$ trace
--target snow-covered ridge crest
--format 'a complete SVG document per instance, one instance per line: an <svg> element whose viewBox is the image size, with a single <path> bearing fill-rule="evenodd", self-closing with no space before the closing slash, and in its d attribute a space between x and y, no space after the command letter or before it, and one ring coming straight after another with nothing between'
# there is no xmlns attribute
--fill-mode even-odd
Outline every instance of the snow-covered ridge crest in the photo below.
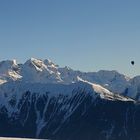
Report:
<svg viewBox="0 0 140 140"><path fill-rule="evenodd" d="M84 83L86 83L92 86L92 87L94 91L94 92L99 94L101 98L112 100L116 100L127 101L134 101L134 100L128 97L125 97L111 92L107 89L98 84L95 84L82 79L79 77L77 77L78 81L80 81Z"/></svg>
<svg viewBox="0 0 140 140"><path fill-rule="evenodd" d="M0 88L0 97L1 105L5 105L8 110L10 116L15 110L16 112L16 108L15 107L13 108L9 106L8 102L14 97L18 101L21 99L24 93L29 92L32 94L39 94L39 96L43 95L47 93L49 98L63 96L67 96L65 97L70 98L75 95L79 93L84 94L85 98L88 95L92 97L94 101L97 97L99 97L103 99L115 101L130 101L134 102L135 101L130 98L119 95L113 93L103 87L99 85L88 82L83 80L79 80L78 82L65 85L66 84L58 83L43 84L39 83L26 83L21 81L9 82L1 85Z"/></svg>
<svg viewBox="0 0 140 140"><path fill-rule="evenodd" d="M4 77L8 76L15 77L12 75L17 75L14 80L20 80L18 79L24 80L29 82L33 82L50 83L62 82L66 84L68 83L77 82L78 80L77 78L78 76L85 80L89 81L89 82L101 84L107 86L105 85L111 84L109 83L116 80L119 82L118 80L120 79L123 83L128 82L128 80L122 75L114 71L100 71L96 73L95 72L91 73L86 72L76 71L66 66L67 67L62 68L52 62L51 60L47 59L43 60L34 58L32 58L28 60L23 64L17 64L16 60L8 60L0 62L0 73L1 79Z"/></svg>
<svg viewBox="0 0 140 140"><path fill-rule="evenodd" d="M0 84L13 81L20 81L28 83L45 83L43 84L50 83L57 83L68 84L75 83L79 81L79 78L83 79L83 80L93 84L97 84L114 93L118 93L127 96L134 98L137 98L137 100L140 100L140 81L140 77L130 78L113 70L111 71L101 70L97 72L88 72L76 71L66 66L65 67L61 67L50 60L48 59L43 60L34 58L32 58L28 60L23 64L19 64L16 60L8 60L0 62Z"/></svg>

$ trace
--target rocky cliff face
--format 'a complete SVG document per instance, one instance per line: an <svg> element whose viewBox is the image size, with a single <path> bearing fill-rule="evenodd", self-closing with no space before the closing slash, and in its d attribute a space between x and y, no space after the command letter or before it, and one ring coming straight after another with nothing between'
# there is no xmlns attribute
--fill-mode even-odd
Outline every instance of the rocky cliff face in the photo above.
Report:
<svg viewBox="0 0 140 140"><path fill-rule="evenodd" d="M131 99L110 92L104 88L98 85L93 85L82 81L77 83L69 85L57 84L33 84L13 83L13 86L11 86L12 83L1 86L1 94L0 117L0 136L41 138L47 138L57 140L75 140L79 139L84 140L94 140L92 139L101 140L101 139L108 140L127 140L131 139L138 140L140 137L139 133L140 127L139 114L140 116L140 107L138 103Z"/></svg>

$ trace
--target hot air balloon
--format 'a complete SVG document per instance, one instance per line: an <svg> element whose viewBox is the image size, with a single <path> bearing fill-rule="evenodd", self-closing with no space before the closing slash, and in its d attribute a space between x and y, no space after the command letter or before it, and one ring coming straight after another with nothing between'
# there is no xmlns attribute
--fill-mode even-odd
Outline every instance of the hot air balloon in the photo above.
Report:
<svg viewBox="0 0 140 140"><path fill-rule="evenodd" d="M131 64L134 65L136 63L133 61L131 61Z"/></svg>

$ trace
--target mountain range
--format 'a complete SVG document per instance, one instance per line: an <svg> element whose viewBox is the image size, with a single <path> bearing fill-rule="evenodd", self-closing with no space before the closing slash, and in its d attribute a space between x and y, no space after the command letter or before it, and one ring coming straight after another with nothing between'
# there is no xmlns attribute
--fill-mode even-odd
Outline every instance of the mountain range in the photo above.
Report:
<svg viewBox="0 0 140 140"><path fill-rule="evenodd" d="M23 64L19 64L14 60L8 60L0 62L0 136L15 137L37 138L57 140L92 140L140 140L140 136L139 132L140 128L140 107L139 103L140 99L140 76L130 78L113 70L114 71L101 70L97 72L85 72L73 70L69 67L60 67L58 65L47 59L43 60L31 58Z"/></svg>

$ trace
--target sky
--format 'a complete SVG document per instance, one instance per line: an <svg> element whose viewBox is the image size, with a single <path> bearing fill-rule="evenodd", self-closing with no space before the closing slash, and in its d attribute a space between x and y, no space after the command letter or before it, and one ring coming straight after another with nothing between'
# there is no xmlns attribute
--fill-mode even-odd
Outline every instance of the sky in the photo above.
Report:
<svg viewBox="0 0 140 140"><path fill-rule="evenodd" d="M119 72L132 77L140 74L140 4L140 0L0 0L0 60L15 59L20 63L24 62L28 59L32 57L43 59L47 58L62 66L66 65L76 70L86 71L111 70L116 70ZM130 64L131 60L135 61L134 67Z"/></svg>

